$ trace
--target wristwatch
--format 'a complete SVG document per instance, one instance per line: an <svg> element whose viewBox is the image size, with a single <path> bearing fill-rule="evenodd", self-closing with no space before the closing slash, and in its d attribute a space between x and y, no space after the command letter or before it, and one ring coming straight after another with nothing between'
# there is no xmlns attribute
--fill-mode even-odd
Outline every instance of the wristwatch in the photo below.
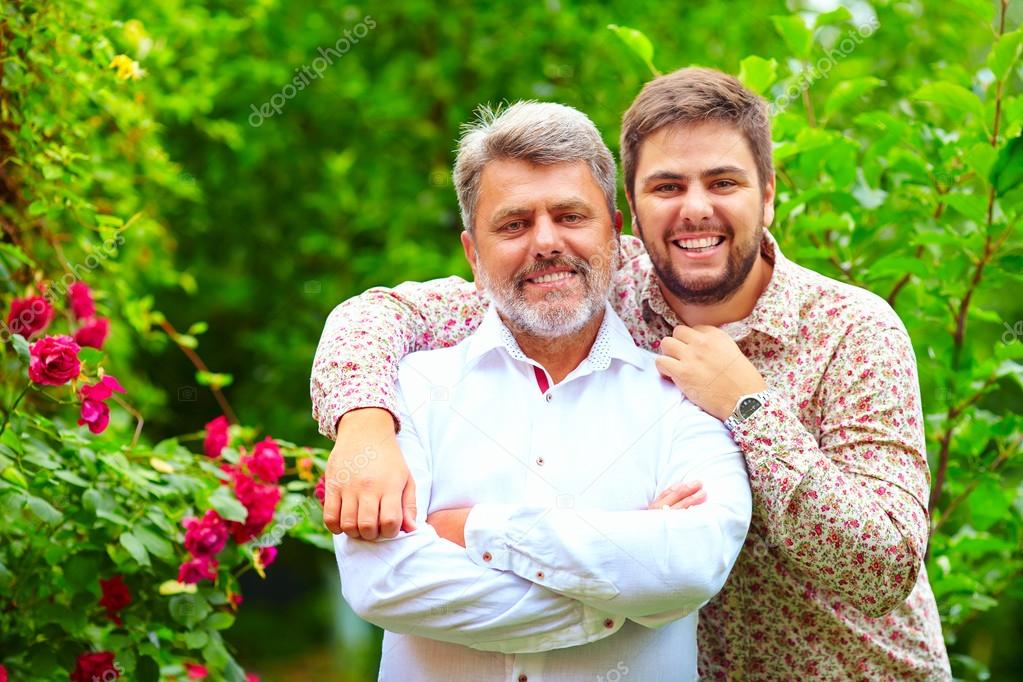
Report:
<svg viewBox="0 0 1023 682"><path fill-rule="evenodd" d="M769 390L766 389L757 393L740 396L732 413L724 422L724 426L731 432L740 423L744 421L761 409L767 398Z"/></svg>

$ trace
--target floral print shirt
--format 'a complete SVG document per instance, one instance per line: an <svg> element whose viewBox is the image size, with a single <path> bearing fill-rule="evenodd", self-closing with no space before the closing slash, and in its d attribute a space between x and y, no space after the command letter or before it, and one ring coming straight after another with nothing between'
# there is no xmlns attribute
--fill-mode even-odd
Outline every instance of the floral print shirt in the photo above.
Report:
<svg viewBox="0 0 1023 682"><path fill-rule="evenodd" d="M927 509L929 478L915 357L904 325L883 299L867 291L832 280L787 260L768 232L761 250L774 267L770 282L747 319L722 326L765 378L770 390L763 408L741 423L731 434L745 455L753 496L753 518L746 544L723 590L700 611L699 666L703 679L951 679L935 601L924 566L929 527ZM396 413L395 383L398 361L409 352L455 345L478 327L489 303L471 282L453 276L424 283L405 283L392 289L376 288L339 305L329 316L314 361L311 382L313 413L323 434L334 439L337 420L352 408L381 407ZM625 235L611 302L639 347L655 350L681 321L666 304L641 241Z"/></svg>

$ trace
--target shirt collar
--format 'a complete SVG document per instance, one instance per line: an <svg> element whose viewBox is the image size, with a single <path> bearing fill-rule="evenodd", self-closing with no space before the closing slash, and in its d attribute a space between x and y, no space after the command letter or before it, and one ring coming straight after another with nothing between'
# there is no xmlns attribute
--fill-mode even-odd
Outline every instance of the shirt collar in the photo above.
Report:
<svg viewBox="0 0 1023 682"><path fill-rule="evenodd" d="M592 371L604 371L610 367L611 360L617 359L640 368L646 367L644 351L637 347L626 327L609 303L605 303L604 317L588 356L582 362L589 363ZM473 366L485 355L492 351L503 349L514 360L537 366L536 362L525 355L511 332L503 322L497 312L495 305L491 303L479 327L469 339L466 354L466 362L469 367Z"/></svg>
<svg viewBox="0 0 1023 682"><path fill-rule="evenodd" d="M732 339L737 341L747 336L753 331L761 332L783 343L793 339L799 328L798 320L800 307L799 296L800 287L798 266L784 256L771 232L765 230L761 250L766 259L773 262L773 269L770 281L749 315L743 319L720 326ZM660 316L673 327L684 323L669 306L663 295L656 275L651 268L643 287L641 298L652 312Z"/></svg>

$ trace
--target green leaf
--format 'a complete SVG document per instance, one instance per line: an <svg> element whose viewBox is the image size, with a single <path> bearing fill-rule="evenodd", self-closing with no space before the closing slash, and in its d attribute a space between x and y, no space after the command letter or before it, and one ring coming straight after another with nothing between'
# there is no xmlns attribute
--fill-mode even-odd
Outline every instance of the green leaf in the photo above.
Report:
<svg viewBox="0 0 1023 682"><path fill-rule="evenodd" d="M815 20L815 27L831 25L842 25L852 21L853 19L851 12L846 7L839 7L834 10L822 13L817 16Z"/></svg>
<svg viewBox="0 0 1023 682"><path fill-rule="evenodd" d="M45 523L50 524L58 522L63 518L63 514L51 505L44 499L29 495L27 502L27 507L33 514Z"/></svg>
<svg viewBox="0 0 1023 682"><path fill-rule="evenodd" d="M208 323L203 321L199 321L192 324L189 328L187 334L196 336L200 335L208 330Z"/></svg>
<svg viewBox="0 0 1023 682"><path fill-rule="evenodd" d="M648 37L640 31L626 26L619 26L615 24L609 24L608 29L615 33L624 44L645 63L653 75L659 76L660 72L655 67L653 62L654 48Z"/></svg>
<svg viewBox="0 0 1023 682"><path fill-rule="evenodd" d="M1018 29L1001 36L992 48L987 59L987 64L997 80L1004 80L1009 76L1014 65L1023 53L1023 29Z"/></svg>
<svg viewBox="0 0 1023 682"><path fill-rule="evenodd" d="M70 585L78 590L83 591L95 587L99 578L100 559L94 554L88 553L79 553L67 560L63 567L65 577Z"/></svg>
<svg viewBox="0 0 1023 682"><path fill-rule="evenodd" d="M945 195L945 200L948 205L954 208L965 216L980 224L986 222L986 212L987 198L979 194L965 194L956 192Z"/></svg>
<svg viewBox="0 0 1023 682"><path fill-rule="evenodd" d="M1006 490L1002 488L997 478L991 477L986 477L969 496L969 504L973 525L979 530L986 530L1002 519L1008 516L1012 503L1012 499Z"/></svg>
<svg viewBox="0 0 1023 682"><path fill-rule="evenodd" d="M209 638L206 632L201 630L186 632L184 636L184 640L187 647L191 649L199 649L203 647L207 644Z"/></svg>
<svg viewBox="0 0 1023 682"><path fill-rule="evenodd" d="M28 364L31 358L30 351L30 347L28 342L21 334L16 334L11 337L12 343L16 351L19 358L23 363Z"/></svg>
<svg viewBox="0 0 1023 682"><path fill-rule="evenodd" d="M28 489L28 482L25 477L16 466L12 464L3 469L0 473L0 478L10 483L23 489Z"/></svg>
<svg viewBox="0 0 1023 682"><path fill-rule="evenodd" d="M248 512L246 508L239 502L231 491L225 486L221 486L209 497L209 503L222 518L229 521L244 522Z"/></svg>
<svg viewBox="0 0 1023 682"><path fill-rule="evenodd" d="M883 80L873 77L861 77L839 82L829 95L825 105L825 115L829 117L872 90L884 84Z"/></svg>
<svg viewBox="0 0 1023 682"><path fill-rule="evenodd" d="M740 64L739 80L750 89L762 96L777 79L777 72L778 62L774 58L767 60L755 55L751 55L742 60Z"/></svg>
<svg viewBox="0 0 1023 682"><path fill-rule="evenodd" d="M774 26L791 52L797 57L804 60L809 57L812 46L813 34L801 17L797 15L789 15L785 16L772 16L771 19Z"/></svg>
<svg viewBox="0 0 1023 682"><path fill-rule="evenodd" d="M160 678L160 670L159 666L155 660L148 656L143 656L138 660L133 678L141 682L158 682Z"/></svg>
<svg viewBox="0 0 1023 682"><path fill-rule="evenodd" d="M0 252L12 262L19 262L30 267L35 265L34 264L33 260L28 256L18 247L12 244L4 243L0 243Z"/></svg>
<svg viewBox="0 0 1023 682"><path fill-rule="evenodd" d="M92 347L83 347L78 354L79 359L84 362L94 365L101 363L105 355L103 351Z"/></svg>
<svg viewBox="0 0 1023 682"><path fill-rule="evenodd" d="M1002 147L992 168L989 178L996 192L1000 196L1004 195L1013 189L1023 184L1023 135L1014 138Z"/></svg>
<svg viewBox="0 0 1023 682"><path fill-rule="evenodd" d="M929 102L939 105L944 112L969 113L982 120L984 116L983 105L977 95L963 87L953 83L943 81L924 85L912 94L912 98L919 101Z"/></svg>
<svg viewBox="0 0 1023 682"><path fill-rule="evenodd" d="M228 629L235 623L235 617L227 612L217 612L210 617L207 622L209 626L217 630L223 630Z"/></svg>
<svg viewBox="0 0 1023 682"><path fill-rule="evenodd" d="M148 552L162 560L172 563L175 559L176 555L176 551L174 545L165 538L144 526L136 526L132 532L142 543Z"/></svg>
<svg viewBox="0 0 1023 682"><path fill-rule="evenodd" d="M130 531L126 531L121 534L119 538L120 544L125 548L138 564L148 567L150 563L149 555L144 545L140 539Z"/></svg>
<svg viewBox="0 0 1023 682"><path fill-rule="evenodd" d="M212 610L206 599L198 594L179 594L171 597L168 606L171 617L177 622L190 628L205 620Z"/></svg>

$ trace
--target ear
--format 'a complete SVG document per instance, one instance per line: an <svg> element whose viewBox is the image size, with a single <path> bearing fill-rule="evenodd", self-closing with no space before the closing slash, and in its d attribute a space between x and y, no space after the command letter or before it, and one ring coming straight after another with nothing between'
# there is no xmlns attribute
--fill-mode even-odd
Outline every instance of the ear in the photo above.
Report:
<svg viewBox="0 0 1023 682"><path fill-rule="evenodd" d="M616 237L620 237L622 231L623 221L623 215L620 210L616 210L614 217L614 226Z"/></svg>
<svg viewBox="0 0 1023 682"><path fill-rule="evenodd" d="M626 197L630 212L630 224L633 235L640 237L642 237L638 222L636 219L636 211L634 198L631 192L627 190L626 193Z"/></svg>
<svg viewBox="0 0 1023 682"><path fill-rule="evenodd" d="M776 177L773 171L763 191L763 203L764 201L763 213L764 217L763 222L763 227L770 227L773 221L775 214L774 203L776 191Z"/></svg>
<svg viewBox="0 0 1023 682"><path fill-rule="evenodd" d="M463 247L464 254L472 270L477 290L481 290L480 279L478 275L478 253L472 235L467 231L463 230L460 236Z"/></svg>

